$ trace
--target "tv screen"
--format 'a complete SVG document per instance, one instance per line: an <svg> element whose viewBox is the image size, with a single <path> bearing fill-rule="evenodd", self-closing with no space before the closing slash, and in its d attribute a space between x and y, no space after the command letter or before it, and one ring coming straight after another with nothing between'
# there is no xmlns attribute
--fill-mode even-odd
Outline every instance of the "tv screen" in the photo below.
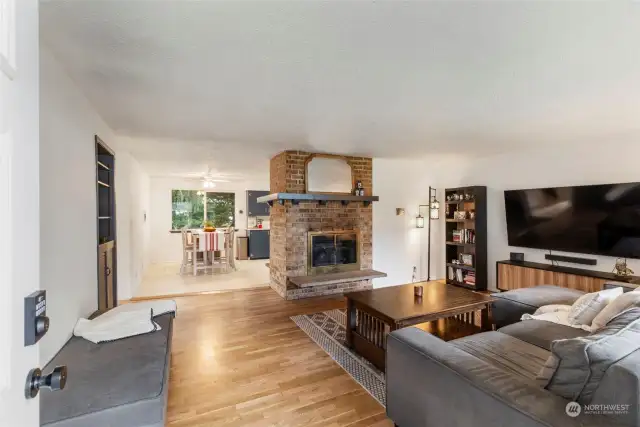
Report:
<svg viewBox="0 0 640 427"><path fill-rule="evenodd" d="M509 246L514 246L618 257L640 258L640 183L613 184L517 190L505 190L505 203Z"/></svg>

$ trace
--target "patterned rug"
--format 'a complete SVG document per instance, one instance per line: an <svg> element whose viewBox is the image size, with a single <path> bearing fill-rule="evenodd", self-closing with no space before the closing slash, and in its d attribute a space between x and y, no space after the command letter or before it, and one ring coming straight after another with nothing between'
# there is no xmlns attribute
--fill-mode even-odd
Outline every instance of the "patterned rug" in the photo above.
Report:
<svg viewBox="0 0 640 427"><path fill-rule="evenodd" d="M345 336L346 314L345 310L332 310L329 311L290 317L296 324L300 328L370 394L382 405L386 406L385 392L386 388L384 374L369 362L345 346Z"/></svg>

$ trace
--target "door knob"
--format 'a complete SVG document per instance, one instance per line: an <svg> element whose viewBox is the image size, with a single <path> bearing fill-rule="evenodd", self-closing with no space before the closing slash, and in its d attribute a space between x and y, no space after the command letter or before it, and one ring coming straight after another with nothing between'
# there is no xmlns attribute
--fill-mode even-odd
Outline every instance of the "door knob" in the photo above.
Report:
<svg viewBox="0 0 640 427"><path fill-rule="evenodd" d="M27 376L25 388L25 397L28 399L35 398L41 388L48 388L52 391L56 391L64 389L67 381L67 366L58 366L51 373L45 376L42 375L42 371L38 368L32 369Z"/></svg>

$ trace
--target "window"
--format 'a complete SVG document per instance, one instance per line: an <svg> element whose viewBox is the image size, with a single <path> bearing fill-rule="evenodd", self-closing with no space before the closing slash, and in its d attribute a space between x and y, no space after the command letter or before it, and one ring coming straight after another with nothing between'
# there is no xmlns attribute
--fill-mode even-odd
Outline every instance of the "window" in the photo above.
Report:
<svg viewBox="0 0 640 427"><path fill-rule="evenodd" d="M172 190L172 229L193 228L202 228L206 220L211 223L213 227L225 227L235 225L235 193L207 192L192 190Z"/></svg>

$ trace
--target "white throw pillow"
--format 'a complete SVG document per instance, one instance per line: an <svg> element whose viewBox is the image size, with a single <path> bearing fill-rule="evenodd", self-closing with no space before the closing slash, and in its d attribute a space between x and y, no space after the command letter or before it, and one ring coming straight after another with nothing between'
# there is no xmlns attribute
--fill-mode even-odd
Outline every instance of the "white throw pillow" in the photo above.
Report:
<svg viewBox="0 0 640 427"><path fill-rule="evenodd" d="M568 318L569 323L574 326L591 325L595 317L609 304L623 293L623 288L617 287L583 295L573 304L569 313Z"/></svg>
<svg viewBox="0 0 640 427"><path fill-rule="evenodd" d="M640 306L640 290L637 289L630 292L624 293L616 298L602 310L598 314L592 321L592 330L595 331L604 327L615 317L631 307L636 306Z"/></svg>
<svg viewBox="0 0 640 427"><path fill-rule="evenodd" d="M570 311L572 306L571 305L555 304L550 304L552 305L547 305L539 307L533 314L535 316L543 314L556 312L561 311Z"/></svg>

